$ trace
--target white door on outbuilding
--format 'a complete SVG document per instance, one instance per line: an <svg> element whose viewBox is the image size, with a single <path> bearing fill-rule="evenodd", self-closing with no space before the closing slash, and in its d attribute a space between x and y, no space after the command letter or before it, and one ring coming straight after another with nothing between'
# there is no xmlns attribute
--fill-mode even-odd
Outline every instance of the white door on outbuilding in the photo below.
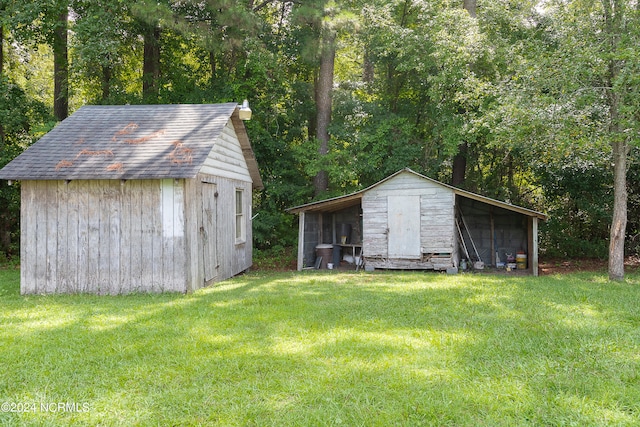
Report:
<svg viewBox="0 0 640 427"><path fill-rule="evenodd" d="M396 196L388 196L388 256L391 258L408 258L415 259L421 257L420 236L420 222L421 218L420 209L420 195L398 195Z"/></svg>

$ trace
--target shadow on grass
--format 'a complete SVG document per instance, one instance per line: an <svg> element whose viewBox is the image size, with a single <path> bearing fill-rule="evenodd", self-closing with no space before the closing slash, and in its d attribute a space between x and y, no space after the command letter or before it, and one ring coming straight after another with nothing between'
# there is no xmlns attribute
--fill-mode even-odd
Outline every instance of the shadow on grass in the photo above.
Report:
<svg viewBox="0 0 640 427"><path fill-rule="evenodd" d="M412 273L330 274L314 273L249 274L188 295L132 295L120 297L83 295L19 297L14 284L1 287L0 365L13 367L0 375L0 402L88 402L89 411L0 413L0 424L155 425L559 425L634 425L640 422L640 351L640 313L635 301L637 282L610 284L596 274L533 278Z"/></svg>

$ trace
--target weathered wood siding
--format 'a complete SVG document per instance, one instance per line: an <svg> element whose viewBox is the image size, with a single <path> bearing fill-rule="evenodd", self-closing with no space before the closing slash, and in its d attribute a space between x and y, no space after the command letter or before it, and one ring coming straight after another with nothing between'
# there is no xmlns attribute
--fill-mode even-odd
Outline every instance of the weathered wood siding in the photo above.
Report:
<svg viewBox="0 0 640 427"><path fill-rule="evenodd" d="M228 279L250 268L252 264L252 181L245 158L232 122L229 121L215 144L196 179L185 181L185 207L187 214L186 224L188 254L187 290L192 291L207 285ZM243 206L246 234L245 242L235 242L235 193L237 189L243 190ZM203 210L215 206L215 214L205 215ZM207 229L210 219L214 221L216 230ZM203 197L214 197L215 200L203 200Z"/></svg>
<svg viewBox="0 0 640 427"><path fill-rule="evenodd" d="M78 293L116 294L142 291L157 292L170 291L189 292L211 283L224 280L248 269L252 264L252 191L254 178L258 189L262 184L243 124L234 116L218 117L219 125L211 135L219 135L212 145L202 137L201 127L193 128L192 133L201 133L196 140L202 149L197 163L188 155L172 161L172 167L164 169L158 160L160 155L166 160L165 152L150 156L150 146L140 144L140 152L131 152L139 157L135 165L137 179L59 179L70 176L58 174L49 177L57 180L26 179L22 181L21 260L21 291L26 294L37 293ZM236 235L236 193L242 191L243 235L240 240ZM166 176L196 176L191 179L161 179Z"/></svg>
<svg viewBox="0 0 640 427"><path fill-rule="evenodd" d="M221 135L216 141L212 150L201 169L201 173L208 175L217 176L247 182L252 182L252 181L244 155L231 120L230 120L225 127Z"/></svg>
<svg viewBox="0 0 640 427"><path fill-rule="evenodd" d="M435 262L425 254L454 254L456 242L455 233L455 195L452 190L410 173L401 173L395 177L378 185L365 193L362 200L363 220L363 251L368 262L375 259L384 260L384 268L445 268L452 265L452 256ZM389 254L389 232L395 228L390 226L389 203L395 203L404 196L408 200L412 199L420 204L419 224L407 224L408 229L419 230L419 243L416 239L412 244L420 246L412 249L413 259L417 253L424 254L418 259L414 259L410 262L401 258L391 260L394 254ZM417 222L417 215L412 219ZM374 266L383 268L382 264Z"/></svg>
<svg viewBox="0 0 640 427"><path fill-rule="evenodd" d="M223 177L200 174L194 184L190 198L192 203L198 207L194 213L197 219L198 227L191 231L190 242L196 241L198 250L192 255L196 258L192 261L196 270L191 288L194 289L230 278L250 268L252 264L252 186L250 182L228 179ZM215 237L217 250L215 260L211 257L205 258L208 251L205 251L206 227L202 211L203 202L202 195L208 193L202 191L202 186L210 186L214 184L218 196L215 197L217 233ZM236 242L235 225L235 198L236 190L243 190L243 208L246 234L243 242ZM209 280L205 276L205 270L217 270L215 276Z"/></svg>
<svg viewBox="0 0 640 427"><path fill-rule="evenodd" d="M202 242L201 243L202 209L201 190L202 182L200 179L187 179L185 182L185 238L186 260L186 282L187 292L191 292L204 286L204 269L202 265L202 257L200 253Z"/></svg>
<svg viewBox="0 0 640 427"><path fill-rule="evenodd" d="M250 268L252 264L252 179L242 149L231 120L225 126L221 135L216 141L196 180L195 197L198 208L198 258L198 281L193 285L197 287L228 279ZM211 252L205 248L205 237L202 230L206 228L202 212L203 201L202 194L211 193L211 190L203 192L202 185L215 187L215 203L216 209L215 218L217 233L215 237L217 250L214 256L208 256ZM246 234L243 242L236 242L235 226L236 190L243 190L243 208ZM212 233L209 229L208 234Z"/></svg>
<svg viewBox="0 0 640 427"><path fill-rule="evenodd" d="M85 292L101 294L116 294L143 291L186 291L186 258L184 196L184 180L130 180L22 181L21 264L21 290L22 294L41 293L70 293Z"/></svg>

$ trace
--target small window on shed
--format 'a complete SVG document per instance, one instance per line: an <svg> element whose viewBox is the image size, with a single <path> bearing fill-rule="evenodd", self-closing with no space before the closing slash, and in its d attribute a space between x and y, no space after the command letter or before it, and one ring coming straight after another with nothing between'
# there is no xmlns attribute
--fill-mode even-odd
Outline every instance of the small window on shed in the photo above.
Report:
<svg viewBox="0 0 640 427"><path fill-rule="evenodd" d="M235 235L236 243L243 243L246 239L246 228L245 213L243 209L244 190L240 189L236 189L235 220Z"/></svg>

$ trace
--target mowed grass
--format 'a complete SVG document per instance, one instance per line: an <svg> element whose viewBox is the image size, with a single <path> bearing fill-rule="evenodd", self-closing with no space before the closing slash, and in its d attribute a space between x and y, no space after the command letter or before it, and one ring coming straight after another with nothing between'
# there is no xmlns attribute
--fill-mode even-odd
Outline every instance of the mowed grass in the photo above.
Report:
<svg viewBox="0 0 640 427"><path fill-rule="evenodd" d="M602 272L533 278L468 274L453 276L421 272L343 273L251 273L189 295L67 296L19 296L19 271L0 269L0 403L11 403L0 412L0 425L191 426L195 425L352 426L627 426L640 425L640 275L629 275L625 283L609 283Z"/></svg>

